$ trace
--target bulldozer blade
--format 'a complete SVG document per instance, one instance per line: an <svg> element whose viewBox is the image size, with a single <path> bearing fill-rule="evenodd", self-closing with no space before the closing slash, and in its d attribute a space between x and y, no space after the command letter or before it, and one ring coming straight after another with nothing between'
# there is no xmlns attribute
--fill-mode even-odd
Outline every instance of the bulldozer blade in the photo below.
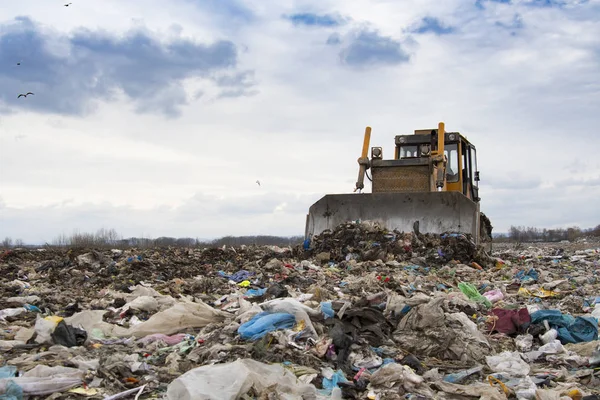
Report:
<svg viewBox="0 0 600 400"><path fill-rule="evenodd" d="M401 232L412 232L417 225L419 233L428 233L441 234L447 232L459 232L473 235L473 240L479 244L479 204L472 201L459 192L427 192L425 193L378 193L356 194L336 194L324 196L310 207L306 222L305 237L317 235L328 229L333 229L338 225L352 221L363 220L374 221L389 230L397 230Z"/></svg>

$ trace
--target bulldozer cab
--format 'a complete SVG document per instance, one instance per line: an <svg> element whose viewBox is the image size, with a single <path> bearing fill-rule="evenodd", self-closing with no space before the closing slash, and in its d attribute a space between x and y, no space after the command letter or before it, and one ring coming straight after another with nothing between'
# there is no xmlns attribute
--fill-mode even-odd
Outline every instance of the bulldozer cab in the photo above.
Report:
<svg viewBox="0 0 600 400"><path fill-rule="evenodd" d="M477 168L477 156L475 146L458 132L444 132L444 154L446 159L445 190L460 192L474 202L479 202L479 172ZM389 167L395 165L399 167L397 171L403 175L407 173L415 175L418 170L418 166L424 166L429 164L428 160L438 149L438 130L416 130L414 135L399 135L395 137L395 152L394 157L395 163L373 162L374 169ZM374 181L376 174L378 178L382 175L378 172L373 174L374 192L389 191L401 191L426 191L425 183L422 178L419 186L417 181L415 187L409 185L399 185L396 190ZM382 148L373 148L371 154L372 160L382 160ZM424 177L424 168L421 168L422 174ZM376 159L374 155L380 155Z"/></svg>

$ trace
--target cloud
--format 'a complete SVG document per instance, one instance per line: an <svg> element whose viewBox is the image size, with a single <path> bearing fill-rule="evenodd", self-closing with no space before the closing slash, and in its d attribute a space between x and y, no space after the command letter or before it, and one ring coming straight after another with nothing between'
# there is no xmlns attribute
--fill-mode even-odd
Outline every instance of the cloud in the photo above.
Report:
<svg viewBox="0 0 600 400"><path fill-rule="evenodd" d="M347 21L339 15L329 14L301 13L295 13L297 14L285 15L282 17L292 22L296 26L300 25L314 27L336 27L344 24Z"/></svg>
<svg viewBox="0 0 600 400"><path fill-rule="evenodd" d="M104 101L114 99L121 94L134 101L136 111L142 113L159 111L169 116L178 116L181 106L188 104L188 96L183 82L190 78L210 78L213 73L234 68L237 63L237 53L235 45L230 41L222 40L204 44L180 37L164 42L155 37L151 32L142 30L130 31L118 36L101 30L78 29L68 36L44 29L27 17L18 17L11 23L2 25L0 29L0 53L2 60L10 60L13 65L0 71L1 100L8 109L26 109L44 112L78 115L85 115L91 110L97 100ZM35 97L17 99L16 94L24 90L35 92ZM23 61L17 66L16 61Z"/></svg>
<svg viewBox="0 0 600 400"><path fill-rule="evenodd" d="M162 236L214 238L232 234L231 226L236 226L235 234L244 235L275 234L288 236L304 234L305 215L309 206L319 197L314 195L301 195L285 192L266 192L261 194L236 196L219 196L197 193L179 206L158 206L146 209L141 209L129 206L117 206L105 203L80 203L64 202L22 209L5 206L0 197L0 237L10 237L23 240L27 243L43 244L63 233L69 234L75 231L94 232L101 227L115 230L126 237L157 237ZM31 228L40 218L48 223L33 230Z"/></svg>
<svg viewBox="0 0 600 400"><path fill-rule="evenodd" d="M410 57L403 49L401 43L388 36L384 36L373 30L368 30L364 29L351 34L347 44L339 53L340 58L344 65L352 67L366 67L380 65L396 65L408 62Z"/></svg>
<svg viewBox="0 0 600 400"><path fill-rule="evenodd" d="M576 6L585 4L589 2L589 0L476 0L476 7L483 9L485 8L484 4L487 2L490 3L494 3L514 5L523 5L527 7L542 8L550 8L554 7L558 8L562 8L566 6Z"/></svg>
<svg viewBox="0 0 600 400"><path fill-rule="evenodd" d="M539 177L522 177L519 172L514 170L504 171L504 175L493 174L488 178L486 180L486 185L489 185L494 191L513 191L534 190L540 188L543 182Z"/></svg>
<svg viewBox="0 0 600 400"><path fill-rule="evenodd" d="M231 25L235 22L240 23L240 22L247 23L254 21L256 17L255 13L241 1L237 0L185 0L199 7L204 12L214 17L217 16L223 19L227 23Z"/></svg>
<svg viewBox="0 0 600 400"><path fill-rule="evenodd" d="M326 43L327 45L331 45L333 46L338 45L342 43L341 35L340 34L336 32L337 33L332 33L327 39Z"/></svg>
<svg viewBox="0 0 600 400"><path fill-rule="evenodd" d="M513 31L514 35L515 34L517 33L514 31L520 30L524 28L523 17L519 14L515 14L510 22L511 23L505 23L501 21L497 21L496 20L495 25L502 28Z"/></svg>
<svg viewBox="0 0 600 400"><path fill-rule="evenodd" d="M484 9L485 8L484 4L487 2L494 3L506 4L510 4L512 0L476 0L475 5L476 7L480 9Z"/></svg>
<svg viewBox="0 0 600 400"><path fill-rule="evenodd" d="M217 76L214 83L219 87L224 89L219 93L218 98L250 96L258 94L258 90L254 89L256 85L254 71L244 71L236 74Z"/></svg>
<svg viewBox="0 0 600 400"><path fill-rule="evenodd" d="M420 34L429 33L433 33L437 35L444 35L451 34L456 32L456 28L452 26L446 26L441 23L437 18L430 17L426 17L422 19L420 26L413 30L414 33Z"/></svg>

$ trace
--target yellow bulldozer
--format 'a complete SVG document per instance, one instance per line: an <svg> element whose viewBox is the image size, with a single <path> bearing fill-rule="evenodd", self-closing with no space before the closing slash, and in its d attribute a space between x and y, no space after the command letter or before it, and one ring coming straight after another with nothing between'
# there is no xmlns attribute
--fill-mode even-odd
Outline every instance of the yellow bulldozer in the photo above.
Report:
<svg viewBox="0 0 600 400"><path fill-rule="evenodd" d="M372 147L369 158L368 153L372 128L366 127L361 155L358 159L359 172L354 193L326 195L310 207L306 222L305 237L309 238L349 221L370 220L387 229L408 232L443 234L448 233L461 233L470 234L476 244L491 243L492 227L489 220L480 210L479 183L480 179L477 163L476 147L458 132L446 132L443 121L436 129L415 130L413 134L396 136L393 159L384 159L382 147ZM371 182L372 193L363 193L365 174Z"/></svg>

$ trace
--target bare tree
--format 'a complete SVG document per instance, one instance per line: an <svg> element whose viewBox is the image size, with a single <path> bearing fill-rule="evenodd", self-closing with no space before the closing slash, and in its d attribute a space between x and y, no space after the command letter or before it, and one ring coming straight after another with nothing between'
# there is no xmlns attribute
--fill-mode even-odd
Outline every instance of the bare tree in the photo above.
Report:
<svg viewBox="0 0 600 400"><path fill-rule="evenodd" d="M4 248L7 249L12 247L13 242L12 238L8 237L7 237L2 241L1 245L3 249Z"/></svg>

